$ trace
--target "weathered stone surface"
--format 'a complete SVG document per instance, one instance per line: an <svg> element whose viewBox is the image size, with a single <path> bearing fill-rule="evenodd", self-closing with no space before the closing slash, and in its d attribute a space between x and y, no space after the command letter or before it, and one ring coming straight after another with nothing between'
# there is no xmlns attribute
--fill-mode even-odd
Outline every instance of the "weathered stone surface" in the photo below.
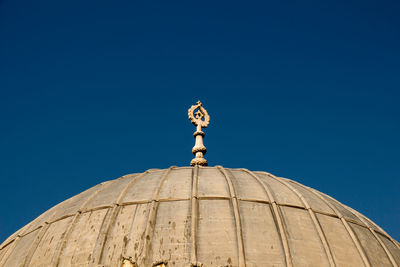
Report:
<svg viewBox="0 0 400 267"><path fill-rule="evenodd" d="M266 172L253 172L243 169L228 169L220 167L172 167L166 170L150 170L140 174L127 175L115 180L106 182L89 189L55 206L8 238L0 247L0 266L101 266L110 267L126 265L142 267L157 266L239 266L258 267L309 266L341 266L345 267L372 266L380 267L400 265L400 245L378 226L357 212L326 195L288 179L276 177Z"/></svg>

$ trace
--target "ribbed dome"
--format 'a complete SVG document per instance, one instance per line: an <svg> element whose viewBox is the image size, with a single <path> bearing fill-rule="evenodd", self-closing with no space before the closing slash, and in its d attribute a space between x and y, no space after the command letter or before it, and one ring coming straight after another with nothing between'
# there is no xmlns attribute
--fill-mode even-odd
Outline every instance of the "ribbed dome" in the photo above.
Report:
<svg viewBox="0 0 400 267"><path fill-rule="evenodd" d="M0 266L121 266L124 259L129 259L140 267L163 262L169 266L262 266L347 266L351 267L366 266L400 266L400 245L374 223L359 213L324 194L291 180L276 177L266 172L252 172L245 169L230 169L219 167L197 167L174 167L164 170L153 169L140 174L132 174L97 185L55 206L18 231L0 246Z"/></svg>

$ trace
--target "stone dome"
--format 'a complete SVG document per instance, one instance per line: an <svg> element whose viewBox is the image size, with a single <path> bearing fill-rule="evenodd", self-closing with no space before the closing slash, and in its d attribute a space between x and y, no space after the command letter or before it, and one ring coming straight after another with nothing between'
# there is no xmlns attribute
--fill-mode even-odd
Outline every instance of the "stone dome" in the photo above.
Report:
<svg viewBox="0 0 400 267"><path fill-rule="evenodd" d="M266 172L252 172L245 169L231 169L220 167L196 167L172 167L164 170L154 169L142 173L126 175L118 179L99 184L55 206L8 238L0 247L0 266L99 266L144 266L257 266L261 267L274 266L346 266L350 267L369 266L400 266L400 245L379 227L363 215L322 193L291 180L278 177Z"/></svg>

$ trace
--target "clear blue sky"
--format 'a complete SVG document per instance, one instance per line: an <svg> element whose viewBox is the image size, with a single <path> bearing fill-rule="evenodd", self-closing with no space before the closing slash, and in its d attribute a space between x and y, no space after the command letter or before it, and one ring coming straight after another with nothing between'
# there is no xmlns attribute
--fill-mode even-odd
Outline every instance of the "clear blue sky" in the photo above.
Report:
<svg viewBox="0 0 400 267"><path fill-rule="evenodd" d="M206 130L207 158L210 164L266 171L296 180L330 195L368 216L396 239L400 240L400 31L400 1L108 1L44 1L0 0L0 208L0 242L52 206L98 183L132 172L142 172L150 168L165 168L171 165L184 166L190 163L194 128L187 119L187 109L200 98L211 115L211 125Z"/></svg>

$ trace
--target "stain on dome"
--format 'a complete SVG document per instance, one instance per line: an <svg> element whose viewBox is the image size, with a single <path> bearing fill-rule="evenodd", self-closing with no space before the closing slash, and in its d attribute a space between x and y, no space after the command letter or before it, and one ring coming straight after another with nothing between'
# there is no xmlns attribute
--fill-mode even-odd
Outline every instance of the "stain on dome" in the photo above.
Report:
<svg viewBox="0 0 400 267"><path fill-rule="evenodd" d="M173 167L163 170L149 170L143 173L126 175L118 179L97 185L55 206L8 238L0 247L0 266L124 266L131 263L138 267L149 266L305 266L400 266L400 245L379 227L363 215L320 192L291 180L277 177L267 172L254 172L244 169L194 166L190 167Z"/></svg>

